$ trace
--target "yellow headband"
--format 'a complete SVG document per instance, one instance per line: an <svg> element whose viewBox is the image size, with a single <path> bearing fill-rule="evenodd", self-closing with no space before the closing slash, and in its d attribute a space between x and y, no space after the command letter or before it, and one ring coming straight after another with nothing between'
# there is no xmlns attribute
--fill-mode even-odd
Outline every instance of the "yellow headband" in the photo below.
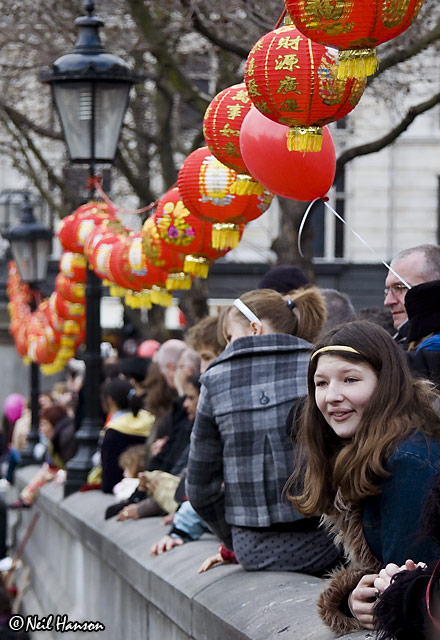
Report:
<svg viewBox="0 0 440 640"><path fill-rule="evenodd" d="M353 348L348 346L336 345L332 345L334 346L326 346L319 349L312 354L311 359L312 360L319 354L329 351L341 351L354 353L360 355L361 355L360 352Z"/></svg>

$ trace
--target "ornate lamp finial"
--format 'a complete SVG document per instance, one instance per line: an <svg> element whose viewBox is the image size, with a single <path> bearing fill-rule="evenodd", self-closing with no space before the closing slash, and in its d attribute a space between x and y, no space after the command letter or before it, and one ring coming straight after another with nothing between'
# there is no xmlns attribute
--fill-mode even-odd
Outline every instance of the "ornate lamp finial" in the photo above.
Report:
<svg viewBox="0 0 440 640"><path fill-rule="evenodd" d="M95 8L93 0L87 0L86 3L85 8L89 15L91 18L94 11Z"/></svg>

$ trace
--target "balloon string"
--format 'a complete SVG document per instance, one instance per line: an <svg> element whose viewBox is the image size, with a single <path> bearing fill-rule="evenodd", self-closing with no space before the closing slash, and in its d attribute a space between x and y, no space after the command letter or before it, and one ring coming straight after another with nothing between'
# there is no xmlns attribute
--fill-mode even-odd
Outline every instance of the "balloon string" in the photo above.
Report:
<svg viewBox="0 0 440 640"><path fill-rule="evenodd" d="M409 289L411 289L411 285L404 280L386 261L382 260L376 251L365 241L363 237L344 220L328 203L328 198L317 198L311 202L307 208L301 221L298 233L298 250L301 257L304 257L301 246L302 233L307 219L314 205L317 201L321 200L324 204L333 214L338 220L342 222L355 237L360 240L363 245L394 275Z"/></svg>
<svg viewBox="0 0 440 640"><path fill-rule="evenodd" d="M151 203L147 206L139 209L133 210L122 209L115 204L107 195L104 191L101 185L101 176L94 176L88 178L86 189L96 188L96 189L107 204L118 211L118 213L125 214L140 214L149 211L154 208L157 204L158 200Z"/></svg>

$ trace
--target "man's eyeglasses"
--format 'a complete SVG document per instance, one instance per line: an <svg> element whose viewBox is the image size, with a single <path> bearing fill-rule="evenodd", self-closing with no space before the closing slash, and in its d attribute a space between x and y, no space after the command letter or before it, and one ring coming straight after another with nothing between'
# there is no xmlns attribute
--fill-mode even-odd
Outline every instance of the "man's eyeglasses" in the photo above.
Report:
<svg viewBox="0 0 440 640"><path fill-rule="evenodd" d="M384 297L388 297L386 296L391 292L394 296L398 297L402 295L404 293L409 290L409 287L403 284L397 284L392 286L384 288Z"/></svg>
<svg viewBox="0 0 440 640"><path fill-rule="evenodd" d="M426 591L426 605L428 614L431 621L434 626L437 630L440 630L440 621L436 619L434 615L431 610L431 593L434 582L438 579L440 571L440 560L436 565L429 581Z"/></svg>

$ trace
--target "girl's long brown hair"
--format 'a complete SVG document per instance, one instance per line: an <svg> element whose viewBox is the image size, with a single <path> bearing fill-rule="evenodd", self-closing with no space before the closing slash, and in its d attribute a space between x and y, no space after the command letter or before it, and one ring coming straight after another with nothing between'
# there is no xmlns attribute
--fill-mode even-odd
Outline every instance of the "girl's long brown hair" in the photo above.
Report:
<svg viewBox="0 0 440 640"><path fill-rule="evenodd" d="M308 396L300 420L300 425L295 444L297 455L294 473L286 485L287 495L298 510L306 515L333 513L336 501L355 502L380 493L379 482L390 475L385 468L387 459L398 444L416 432L440 440L440 416L432 406L438 397L430 383L424 380L416 380L412 377L403 353L385 330L375 324L365 321L355 321L335 328L328 332L316 346L315 351L325 346L349 346L357 350L359 354L327 350L326 354L358 363L368 364L376 372L378 383L366 407L355 436L349 440L340 439L329 426L316 405L314 377L320 355L310 361L308 373Z"/></svg>

